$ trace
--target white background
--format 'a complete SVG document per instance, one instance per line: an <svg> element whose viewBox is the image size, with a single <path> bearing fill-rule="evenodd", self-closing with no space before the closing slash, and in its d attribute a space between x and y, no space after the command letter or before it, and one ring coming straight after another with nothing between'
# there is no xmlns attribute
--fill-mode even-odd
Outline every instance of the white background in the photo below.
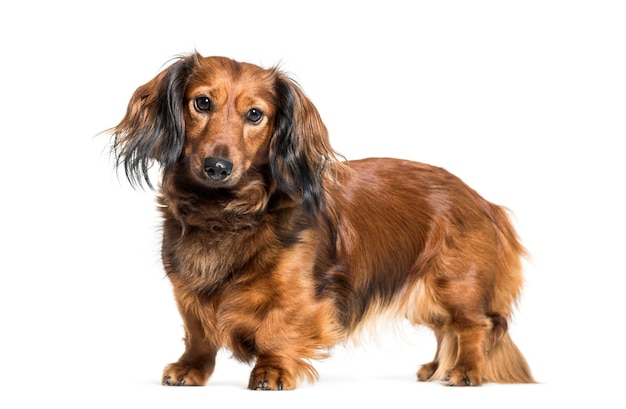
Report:
<svg viewBox="0 0 626 409"><path fill-rule="evenodd" d="M3 2L0 8L1 74L0 225L0 407L242 407L245 403L271 407L360 405L405 407L468 407L526 407L539 404L592 403L604 407L623 407L623 302L625 207L626 12L619 1L393 1L177 1L135 2ZM183 352L181 323L159 261L158 217L152 192L133 191L112 169L107 152L108 136L96 134L120 122L133 90L153 77L171 57L195 49L205 55L222 55L267 66L278 64L299 82L317 106L330 131L334 147L347 157L394 156L435 164L454 172L488 199L512 209L520 235L534 258L526 265L526 288L510 330L541 384L452 388L415 382L415 370L434 356L434 340L428 330L406 330L400 340L383 336L380 342L336 350L332 359L317 364L320 381L285 394L246 391L249 368L220 353L214 377L202 388L166 388L159 385L162 367Z"/></svg>

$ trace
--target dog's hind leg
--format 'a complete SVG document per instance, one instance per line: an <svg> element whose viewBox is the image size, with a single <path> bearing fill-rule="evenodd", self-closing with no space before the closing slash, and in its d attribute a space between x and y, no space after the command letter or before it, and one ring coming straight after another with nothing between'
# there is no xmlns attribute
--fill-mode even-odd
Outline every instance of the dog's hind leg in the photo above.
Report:
<svg viewBox="0 0 626 409"><path fill-rule="evenodd" d="M417 377L418 381L428 381L432 379L438 368L440 364L440 360L441 348L443 341L444 336L442 328L435 328L434 331L437 343L437 349L433 361L428 363L421 366L417 373Z"/></svg>
<svg viewBox="0 0 626 409"><path fill-rule="evenodd" d="M443 379L449 386L475 386L480 385L485 381L484 377L486 358L486 348L489 335L491 331L491 323L489 318L477 316L473 317L460 313L460 317L456 317L448 325L448 332L456 342L450 342L446 353L451 360L456 355L453 365L443 372Z"/></svg>

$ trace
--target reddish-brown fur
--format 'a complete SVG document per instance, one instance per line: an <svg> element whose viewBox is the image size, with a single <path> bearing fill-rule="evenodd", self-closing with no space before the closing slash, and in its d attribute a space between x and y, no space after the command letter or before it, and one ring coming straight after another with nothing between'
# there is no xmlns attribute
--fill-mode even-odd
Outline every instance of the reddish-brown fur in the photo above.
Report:
<svg viewBox="0 0 626 409"><path fill-rule="evenodd" d="M204 385L214 371L216 352L226 346L238 360L255 363L248 385L250 389L292 389L303 379L314 380L317 375L309 360L323 358L330 347L346 339L381 314L397 316L432 329L439 345L433 362L423 365L416 374L420 381L440 380L450 385L479 385L485 382L522 383L534 382L524 358L510 339L506 326L522 285L520 258L525 254L503 209L486 201L456 177L440 168L403 160L379 159L340 162L330 146L327 131L314 106L295 83L276 69L266 69L220 57L203 58L196 53L180 59L134 93L123 121L113 129L113 150L132 183L150 182L147 170L153 161L162 167L159 202L164 219L162 257L184 324L186 349L178 361L164 368L164 385ZM216 177L223 166L211 169L212 157L231 163L233 168Z"/></svg>

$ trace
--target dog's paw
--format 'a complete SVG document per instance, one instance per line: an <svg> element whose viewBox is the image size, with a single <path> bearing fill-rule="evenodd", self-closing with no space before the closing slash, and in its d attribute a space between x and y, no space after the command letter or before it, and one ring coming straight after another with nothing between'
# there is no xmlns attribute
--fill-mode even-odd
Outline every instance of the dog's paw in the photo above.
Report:
<svg viewBox="0 0 626 409"><path fill-rule="evenodd" d="M474 370L468 370L461 366L454 368L448 372L444 380L444 383L449 386L478 386L482 385L483 379L479 372Z"/></svg>
<svg viewBox="0 0 626 409"><path fill-rule="evenodd" d="M168 386L200 386L205 385L208 379L208 374L197 368L178 363L174 363L167 366L164 370L162 378L162 384Z"/></svg>
<svg viewBox="0 0 626 409"><path fill-rule="evenodd" d="M422 381L422 382L431 380L431 379L435 373L438 367L438 363L434 362L430 362L430 363L422 365L418 371L417 373L417 377L418 381Z"/></svg>
<svg viewBox="0 0 626 409"><path fill-rule="evenodd" d="M296 388L296 383L292 377L287 374L280 368L269 366L258 366L253 369L250 378L248 388L252 390L287 390Z"/></svg>

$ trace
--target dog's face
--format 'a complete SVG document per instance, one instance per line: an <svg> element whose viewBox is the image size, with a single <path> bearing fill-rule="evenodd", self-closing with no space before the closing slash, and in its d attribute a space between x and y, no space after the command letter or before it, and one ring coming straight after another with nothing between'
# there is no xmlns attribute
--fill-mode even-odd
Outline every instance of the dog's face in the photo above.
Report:
<svg viewBox="0 0 626 409"><path fill-rule="evenodd" d="M268 163L268 150L276 114L276 96L274 91L275 71L262 69L254 65L240 63L217 57L211 57L199 61L189 77L183 103L185 137L180 164L189 167L188 171L193 178L210 187L231 187L237 184L246 174L251 167L258 167Z"/></svg>
<svg viewBox="0 0 626 409"><path fill-rule="evenodd" d="M336 156L329 143L327 131L314 105L294 82L275 68L267 69L221 57L204 57L195 53L180 59L136 90L129 103L126 115L118 125L110 130L114 136L113 149L118 165L123 167L132 185L145 183L152 186L148 172L153 162L157 162L166 175L175 175L176 179L169 182L199 185L207 189L229 189L240 190L252 184L264 183L271 179L265 190L277 189L312 211L318 209L322 199L324 174L328 169L328 164L336 162ZM262 167L266 175L264 181L258 176Z"/></svg>

